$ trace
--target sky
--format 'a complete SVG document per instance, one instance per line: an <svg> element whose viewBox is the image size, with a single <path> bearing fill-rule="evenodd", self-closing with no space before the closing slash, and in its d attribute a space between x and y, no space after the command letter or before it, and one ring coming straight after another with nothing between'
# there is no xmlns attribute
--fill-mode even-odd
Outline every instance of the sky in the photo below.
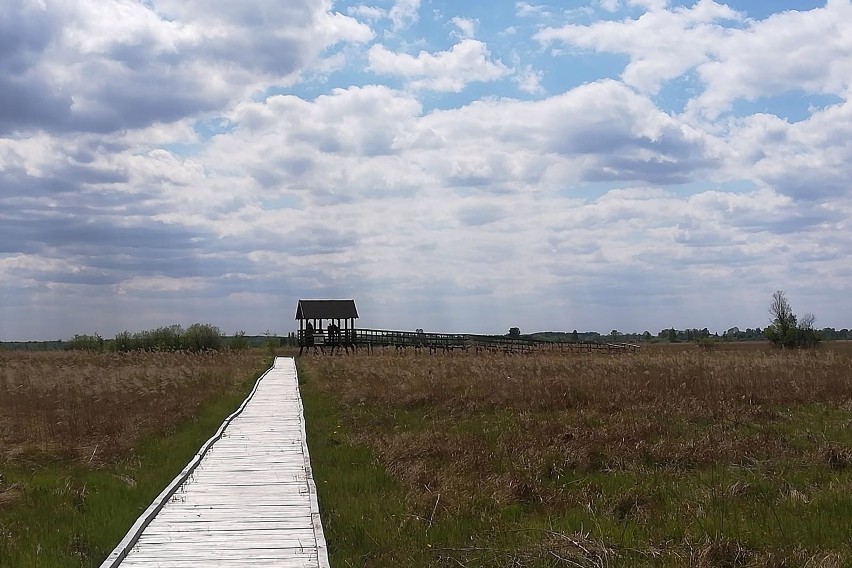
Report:
<svg viewBox="0 0 852 568"><path fill-rule="evenodd" d="M852 327L852 142L852 3L848 0L731 1L603 0L538 2L443 0L3 0L0 4L0 340L66 339L78 333L112 335L173 324L212 323L226 333L288 333L299 298L355 298L365 328L489 333L582 330L635 332L707 327L712 331L767 326L772 292L783 289L796 313L814 313L817 327Z"/></svg>

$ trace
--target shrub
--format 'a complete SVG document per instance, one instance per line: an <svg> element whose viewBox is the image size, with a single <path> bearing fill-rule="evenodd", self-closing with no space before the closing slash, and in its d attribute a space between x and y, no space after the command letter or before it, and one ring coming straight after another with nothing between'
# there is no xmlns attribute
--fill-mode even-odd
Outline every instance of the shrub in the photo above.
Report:
<svg viewBox="0 0 852 568"><path fill-rule="evenodd" d="M210 324L195 323L185 330L179 325L175 325L137 332L132 334L126 330L116 335L114 343L115 350L119 352L140 351L179 351L185 349L190 351L221 350L222 346L222 338L218 327ZM243 340L247 343L243 333Z"/></svg>
<svg viewBox="0 0 852 568"><path fill-rule="evenodd" d="M245 337L245 332L241 330L241 331L236 332L232 338L230 338L227 345L230 350L237 351L244 351L250 347L249 340Z"/></svg>
<svg viewBox="0 0 852 568"><path fill-rule="evenodd" d="M67 350L76 350L83 351L104 352L104 339L97 333L93 335L74 335L74 337L66 343L65 348Z"/></svg>
<svg viewBox="0 0 852 568"><path fill-rule="evenodd" d="M773 323L765 329L765 335L776 347L787 348L806 348L818 346L821 338L813 326L815 318L812 314L806 314L799 321L783 291L778 290L773 295L773 299L769 309L770 313L773 317Z"/></svg>
<svg viewBox="0 0 852 568"><path fill-rule="evenodd" d="M222 346L222 340L221 333L218 327L210 324L206 324L194 323L185 331L182 337L183 348L191 351L220 350Z"/></svg>
<svg viewBox="0 0 852 568"><path fill-rule="evenodd" d="M116 352L126 352L131 351L135 349L134 344L134 337L127 331L116 334L113 346Z"/></svg>

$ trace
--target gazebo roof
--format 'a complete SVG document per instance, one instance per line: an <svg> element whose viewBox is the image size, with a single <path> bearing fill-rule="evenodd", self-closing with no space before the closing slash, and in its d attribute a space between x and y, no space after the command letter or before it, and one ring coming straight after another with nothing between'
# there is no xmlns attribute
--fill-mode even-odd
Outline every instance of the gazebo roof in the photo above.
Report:
<svg viewBox="0 0 852 568"><path fill-rule="evenodd" d="M350 299L346 300L299 300L297 307L295 318L297 320L320 319L358 319L358 315L356 306L354 300Z"/></svg>

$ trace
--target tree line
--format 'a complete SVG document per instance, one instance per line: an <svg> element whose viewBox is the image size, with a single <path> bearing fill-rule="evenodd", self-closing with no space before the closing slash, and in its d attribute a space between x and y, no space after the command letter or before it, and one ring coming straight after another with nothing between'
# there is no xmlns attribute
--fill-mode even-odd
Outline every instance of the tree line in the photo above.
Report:
<svg viewBox="0 0 852 568"><path fill-rule="evenodd" d="M216 325L201 323L195 323L184 329L181 325L166 326L135 332L124 331L115 335L114 339L105 339L96 333L92 335L77 335L63 344L63 349L102 352L163 351L180 351L197 352L231 350L236 351L273 344L277 346L296 345L295 332L283 338L268 333L262 336L247 336L244 331L240 331L231 336L224 336Z"/></svg>
<svg viewBox="0 0 852 568"><path fill-rule="evenodd" d="M800 317L795 314L784 292L779 290L774 293L769 308L771 323L766 328L756 327L743 330L733 326L721 334L710 332L708 328L690 328L684 329L666 328L653 335L648 331L640 333L623 333L613 329L608 335L590 331L580 332L543 332L531 334L530 338L542 340L584 342L667 342L671 343L688 342L704 343L709 342L761 341L766 340L781 348L802 348L813 347L825 340L852 340L852 331L846 328L838 330L831 327L816 329L814 325L816 317L812 314L805 314ZM514 337L521 337L520 328L512 327L507 335Z"/></svg>

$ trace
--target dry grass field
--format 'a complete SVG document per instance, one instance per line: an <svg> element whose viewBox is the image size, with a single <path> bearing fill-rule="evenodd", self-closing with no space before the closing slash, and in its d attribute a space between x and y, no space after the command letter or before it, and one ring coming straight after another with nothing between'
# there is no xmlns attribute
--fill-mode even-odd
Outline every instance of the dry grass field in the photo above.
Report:
<svg viewBox="0 0 852 568"><path fill-rule="evenodd" d="M260 350L231 353L192 354L186 353L109 353L0 351L0 566L97 566L139 513L182 467L244 397L253 380L268 364L268 355Z"/></svg>
<svg viewBox="0 0 852 568"><path fill-rule="evenodd" d="M156 353L102 354L78 352L0 352L0 465L42 464L45 460L72 460L96 467L125 455L146 433L163 432L196 412L203 403L230 390L250 372L258 368L257 356L248 354L208 354Z"/></svg>
<svg viewBox="0 0 852 568"><path fill-rule="evenodd" d="M687 346L651 346L634 355L574 354L428 356L411 352L347 357L304 357L299 360L308 415L309 441L334 565L343 566L852 566L852 344L832 343L812 351L774 351L763 345L724 345L709 353Z"/></svg>

